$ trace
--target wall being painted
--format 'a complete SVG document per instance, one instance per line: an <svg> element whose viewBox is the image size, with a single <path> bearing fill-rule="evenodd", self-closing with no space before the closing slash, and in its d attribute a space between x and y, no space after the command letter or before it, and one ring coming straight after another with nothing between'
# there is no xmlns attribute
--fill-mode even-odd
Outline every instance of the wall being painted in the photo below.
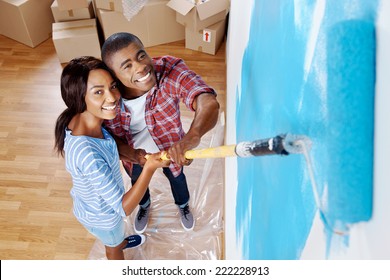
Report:
<svg viewBox="0 0 390 280"><path fill-rule="evenodd" d="M389 179L384 168L389 165L390 148L386 147L385 140L390 136L389 129L385 127L385 120L388 115L384 104L389 104L389 86L385 84L384 75L389 69L389 55L383 50L389 47L390 9L389 1L348 0L344 1L260 0L246 1L232 0L231 5L228 39L227 63L228 67L227 88L227 144L266 138L282 133L303 134L311 138L312 144L311 154L313 179L303 155L273 156L239 159L231 158L226 160L226 204L234 206L226 208L226 258L231 259L320 259L324 258L373 259L390 258L390 222L386 215L389 211Z"/></svg>

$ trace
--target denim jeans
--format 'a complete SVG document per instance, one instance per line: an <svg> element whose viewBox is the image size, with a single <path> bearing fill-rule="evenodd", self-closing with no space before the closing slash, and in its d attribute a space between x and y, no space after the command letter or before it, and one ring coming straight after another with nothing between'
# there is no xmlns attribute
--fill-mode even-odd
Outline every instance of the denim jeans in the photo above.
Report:
<svg viewBox="0 0 390 280"><path fill-rule="evenodd" d="M172 193L175 203L179 206L188 203L190 197L187 183L185 175L182 168L180 175L175 178L169 168L166 167L162 169L165 176L166 176L170 183ZM135 164L133 164L133 167L131 179L132 184L134 185L140 175L142 171L142 166ZM144 196L140 201L139 205L143 205L148 202L150 198L150 194L149 189L147 189Z"/></svg>
<svg viewBox="0 0 390 280"><path fill-rule="evenodd" d="M126 237L125 224L122 220L114 229L109 230L105 230L94 227L88 226L83 225L89 232L97 238L106 246L111 247L115 247L121 244L125 238Z"/></svg>

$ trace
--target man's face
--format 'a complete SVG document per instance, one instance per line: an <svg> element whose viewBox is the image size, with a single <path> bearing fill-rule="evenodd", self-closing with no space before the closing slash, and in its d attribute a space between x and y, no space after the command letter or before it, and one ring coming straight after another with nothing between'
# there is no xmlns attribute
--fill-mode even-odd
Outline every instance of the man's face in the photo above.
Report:
<svg viewBox="0 0 390 280"><path fill-rule="evenodd" d="M111 59L107 63L117 77L126 88L123 93L123 97L130 99L141 96L150 90L156 83L156 78L153 65L152 60L148 55L141 44L137 42L134 42L112 55Z"/></svg>

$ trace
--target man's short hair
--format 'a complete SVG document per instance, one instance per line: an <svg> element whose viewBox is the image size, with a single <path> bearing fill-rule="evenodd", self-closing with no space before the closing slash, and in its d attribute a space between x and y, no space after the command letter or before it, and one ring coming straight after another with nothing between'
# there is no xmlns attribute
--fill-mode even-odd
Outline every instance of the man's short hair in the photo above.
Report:
<svg viewBox="0 0 390 280"><path fill-rule="evenodd" d="M124 32L120 32L112 35L108 38L107 38L102 47L101 56L102 54L102 60L103 60L105 64L109 65L110 59L114 53L115 53L126 47L132 43L136 42L141 44L143 47L143 45L140 39L135 35L130 33Z"/></svg>

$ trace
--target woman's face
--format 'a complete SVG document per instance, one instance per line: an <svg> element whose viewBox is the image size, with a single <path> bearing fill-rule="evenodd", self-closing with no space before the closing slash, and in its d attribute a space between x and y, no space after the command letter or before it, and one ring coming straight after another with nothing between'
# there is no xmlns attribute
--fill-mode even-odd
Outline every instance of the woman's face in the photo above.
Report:
<svg viewBox="0 0 390 280"><path fill-rule="evenodd" d="M115 82L110 73L105 70L101 69L96 69L91 71L90 71L87 84L87 91L85 96L85 100L88 112L97 118L105 120L111 119L115 118L116 114L116 109L119 103L120 93Z"/></svg>

